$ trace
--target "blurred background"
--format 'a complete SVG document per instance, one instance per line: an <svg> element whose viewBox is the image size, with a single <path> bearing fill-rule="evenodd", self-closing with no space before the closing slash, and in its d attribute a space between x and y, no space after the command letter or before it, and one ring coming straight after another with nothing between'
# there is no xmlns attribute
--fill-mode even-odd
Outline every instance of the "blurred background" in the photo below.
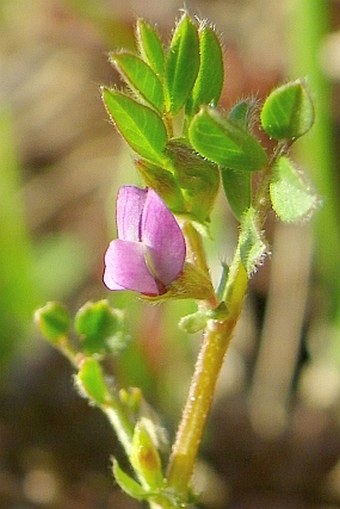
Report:
<svg viewBox="0 0 340 509"><path fill-rule="evenodd" d="M177 318L191 311L192 303L180 302L154 307L141 302L133 296L109 294L101 282L103 252L114 233L115 190L123 183L138 183L131 156L107 119L99 94L99 85L117 83L118 77L107 61L108 51L119 47L134 49L134 25L137 15L155 23L166 42L183 1L168 0L0 0L0 509L137 509L140 505L127 499L113 483L110 470L110 455L123 455L103 415L79 397L73 387L72 370L67 361L42 340L32 323L33 309L49 300L63 300L72 312L89 299L109 298L114 306L128 308L134 340L114 366L120 386L138 385L158 411L172 438L187 390L200 337L187 337L176 328ZM223 36L227 77L221 105L227 109L236 99L252 95L262 98L279 82L307 75L316 104L317 121L311 133L299 142L294 156L306 170L324 204L309 224L284 226L271 217L267 227L273 254L253 279L246 305L221 375L196 474L196 483L205 507L213 509L340 508L340 237L339 233L340 55L340 1L332 0L190 0L186 6L192 14L211 20ZM206 244L213 274L218 274L220 259L230 259L238 229L222 197L212 217L214 242Z"/></svg>

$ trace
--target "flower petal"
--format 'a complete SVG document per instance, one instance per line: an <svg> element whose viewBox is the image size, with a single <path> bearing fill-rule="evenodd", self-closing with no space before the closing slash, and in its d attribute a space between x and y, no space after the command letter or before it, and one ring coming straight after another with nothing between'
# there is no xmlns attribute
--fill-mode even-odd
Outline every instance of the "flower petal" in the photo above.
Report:
<svg viewBox="0 0 340 509"><path fill-rule="evenodd" d="M142 243L126 241L117 239L111 242L105 254L105 269L103 279L107 287L112 290L121 290L123 289L136 291L148 295L158 295L161 293L155 280L148 269L144 257L144 247Z"/></svg>
<svg viewBox="0 0 340 509"><path fill-rule="evenodd" d="M141 240L140 235L140 229L142 213L147 195L147 189L143 189L133 186L122 186L119 190L117 199L116 212L116 217L118 237L123 240L139 242Z"/></svg>
<svg viewBox="0 0 340 509"><path fill-rule="evenodd" d="M142 242L147 247L147 259L149 267L156 279L165 285L171 283L179 274L182 271L185 259L186 251L185 241L181 230L174 216L155 192L149 188L147 195L142 216L141 234Z"/></svg>

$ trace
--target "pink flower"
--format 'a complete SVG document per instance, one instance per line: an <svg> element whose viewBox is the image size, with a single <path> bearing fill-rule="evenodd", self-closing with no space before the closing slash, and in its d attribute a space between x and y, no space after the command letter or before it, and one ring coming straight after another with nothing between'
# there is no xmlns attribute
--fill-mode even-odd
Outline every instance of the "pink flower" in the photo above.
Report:
<svg viewBox="0 0 340 509"><path fill-rule="evenodd" d="M178 277L183 268L186 252L185 241L181 230L174 216L155 192L151 189L141 189L134 186L122 186L119 191L117 200L116 215L118 239L111 242L105 254L105 267L103 279L106 286L111 290L133 290L149 296L161 295L167 291L167 287Z"/></svg>

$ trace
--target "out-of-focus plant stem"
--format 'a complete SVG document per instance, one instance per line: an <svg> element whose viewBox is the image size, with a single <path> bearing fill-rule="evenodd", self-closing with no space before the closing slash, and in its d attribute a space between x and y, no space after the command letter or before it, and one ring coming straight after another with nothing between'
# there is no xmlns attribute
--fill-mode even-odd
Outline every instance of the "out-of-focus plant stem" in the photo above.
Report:
<svg viewBox="0 0 340 509"><path fill-rule="evenodd" d="M36 282L33 279L33 263L32 248L26 223L21 193L20 170L15 143L15 137L12 117L8 107L0 104L0 206L1 210L0 233L0 257L1 261L0 270L1 291L0 296L0 325L2 336L0 344L0 365L2 365L13 352L19 339L23 337L31 320L32 313L38 302L40 297Z"/></svg>
<svg viewBox="0 0 340 509"><path fill-rule="evenodd" d="M340 315L340 267L338 254L340 249L339 204L337 193L337 185L334 173L334 157L332 147L331 97L330 84L322 71L320 49L329 25L330 2L326 0L292 0L289 18L287 22L288 43L290 59L288 72L295 77L305 75L310 80L313 97L316 107L316 120L313 129L300 141L296 152L303 165L310 170L314 184L323 202L323 206L316 214L314 219L316 244L316 254L319 273L327 288L333 304L332 313Z"/></svg>

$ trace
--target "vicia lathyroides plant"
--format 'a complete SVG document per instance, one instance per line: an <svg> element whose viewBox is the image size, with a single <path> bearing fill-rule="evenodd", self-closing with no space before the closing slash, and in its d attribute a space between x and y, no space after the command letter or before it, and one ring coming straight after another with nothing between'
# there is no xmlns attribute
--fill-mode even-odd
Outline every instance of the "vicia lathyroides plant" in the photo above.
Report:
<svg viewBox="0 0 340 509"><path fill-rule="evenodd" d="M272 90L261 104L252 98L239 101L227 112L218 107L223 85L224 72L222 46L214 28L205 21L200 22L184 11L175 27L169 45L165 47L154 27L139 18L136 27L137 52L121 50L110 54L110 61L119 72L126 86L120 89L115 86L102 88L102 96L108 115L133 154L137 171L146 187L136 187L128 183L119 189L116 211L117 238L111 241L105 255L103 283L112 291L132 290L146 299L160 301L177 298L190 298L197 302L197 311L181 319L180 326L189 333L203 331L203 340L178 430L168 459L160 450L159 425L152 417L156 412L142 413L146 406L140 389L122 388L106 381L107 356L116 355L131 341L128 317L104 300L86 303L73 318L77 338L70 339L71 317L63 305L53 302L36 311L36 320L47 339L70 359L77 371L76 380L81 394L103 410L115 430L128 458L133 474L125 472L114 458L113 471L117 484L130 496L149 503L152 508L186 508L194 499L192 476L203 432L222 362L240 314L250 279L268 253L265 226L268 213L273 210L278 220L289 222L300 221L310 216L318 204L318 198L290 157L290 148L295 141L309 131L314 121L314 109L306 81L300 78ZM239 226L239 236L230 265L221 264L221 282L214 287L206 257L203 240L211 242L210 228L212 212L220 187ZM254 134L256 122L263 134L261 142Z"/></svg>

